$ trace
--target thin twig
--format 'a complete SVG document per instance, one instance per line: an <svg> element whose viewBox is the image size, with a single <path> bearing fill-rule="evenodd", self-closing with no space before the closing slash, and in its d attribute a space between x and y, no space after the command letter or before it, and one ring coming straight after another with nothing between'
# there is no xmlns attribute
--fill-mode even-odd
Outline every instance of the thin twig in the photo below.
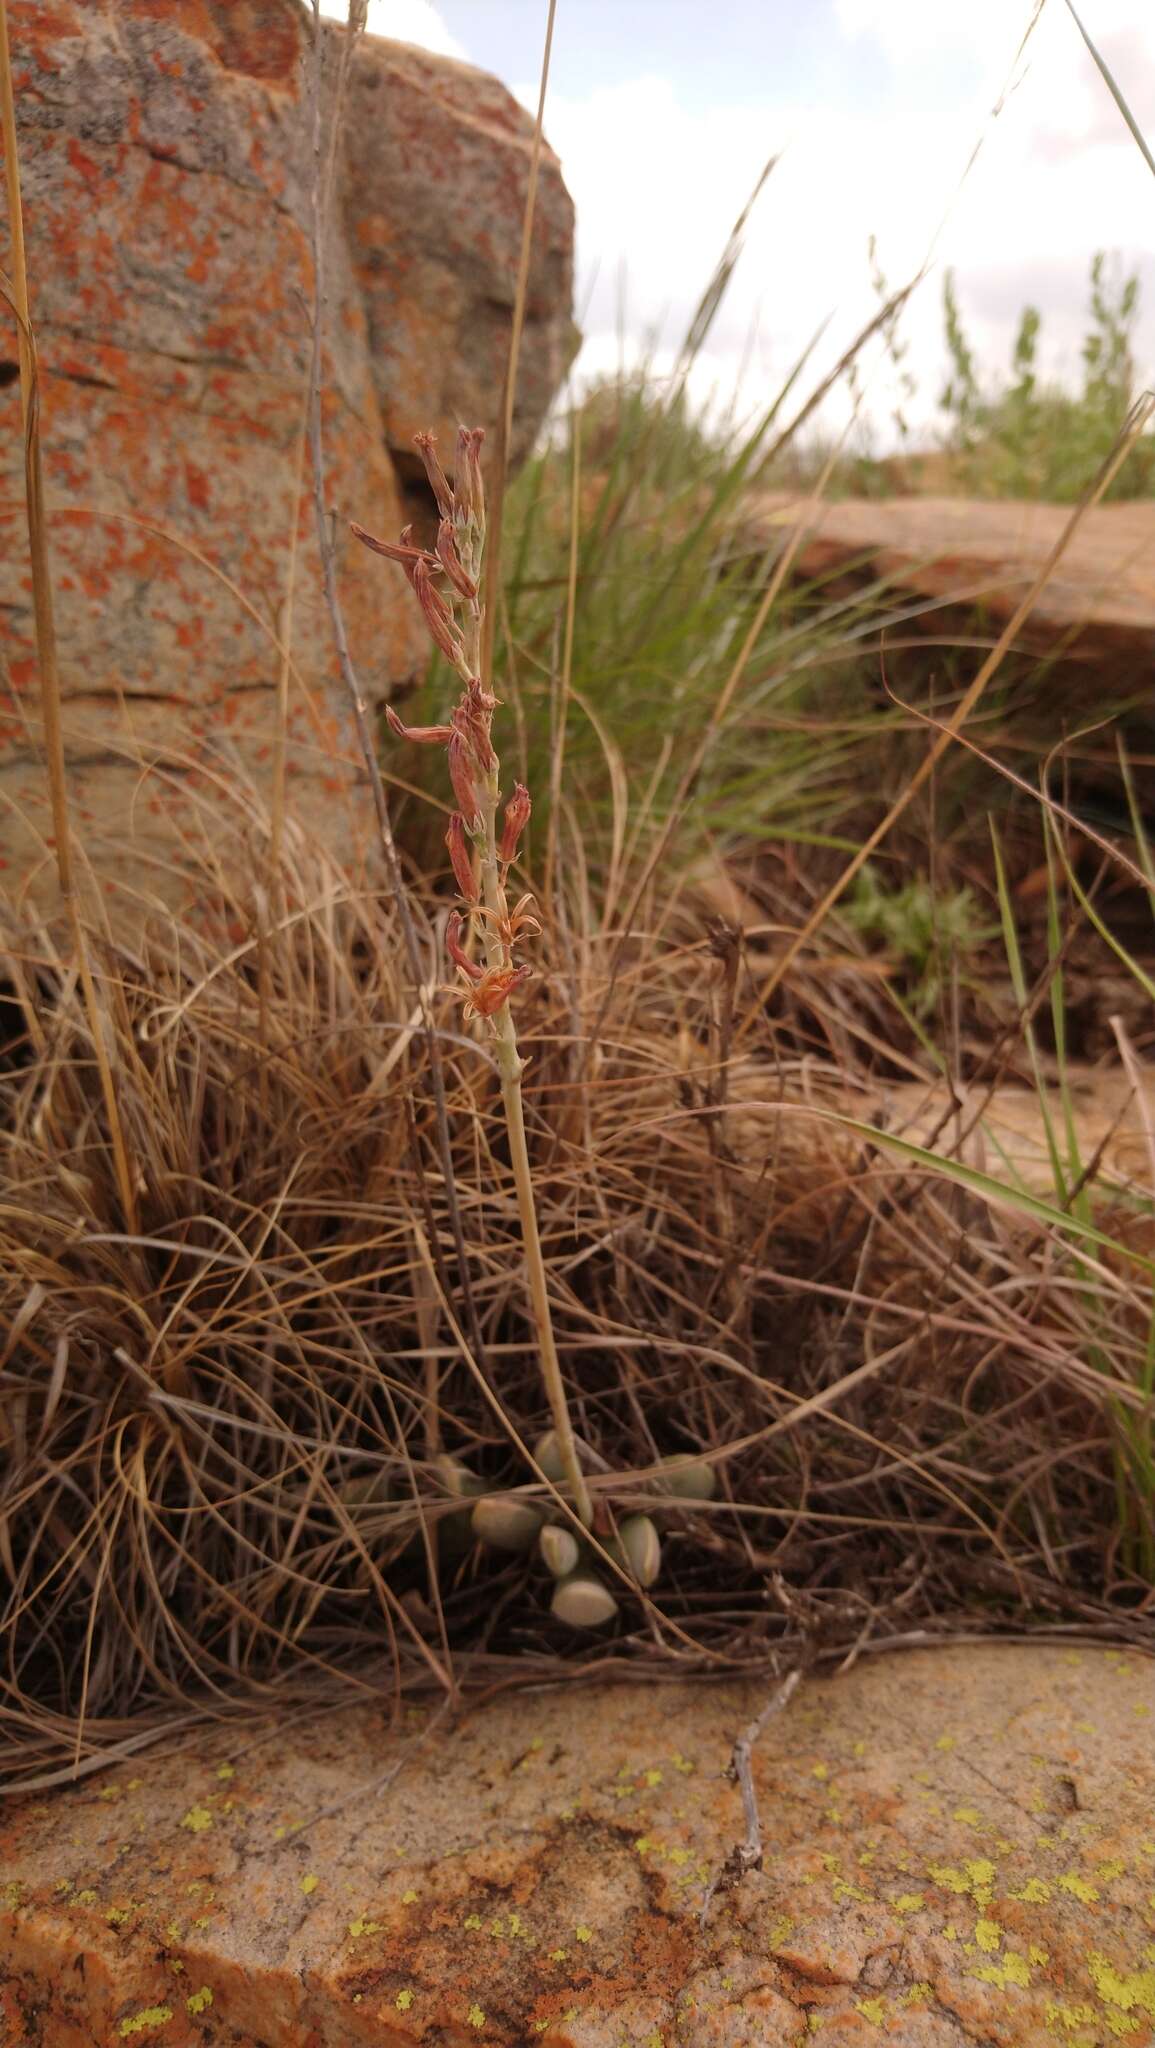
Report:
<svg viewBox="0 0 1155 2048"><path fill-rule="evenodd" d="M475 1357L484 1367L485 1347L472 1284L455 1177L442 1060L427 993L420 946L392 830L388 801L368 719L368 708L350 652L336 575L336 547L326 503L321 401L324 300L323 232L328 194L323 169L323 39L319 0L314 0L312 251L314 268L308 416L316 523L325 594L342 678L350 702L357 739L370 784L388 882L399 921L408 968L421 1012L435 1111L437 1142L465 1312ZM331 110L334 133L340 118L340 104ZM347 57L338 81L343 87L348 71ZM348 37L356 33L351 12Z"/></svg>
<svg viewBox="0 0 1155 2048"><path fill-rule="evenodd" d="M746 1831L744 1840L734 1845L707 1889L701 1909L700 1923L704 1928L714 1896L718 1891L734 1889L748 1871L761 1869L764 1849L760 1818L752 1771L752 1752L767 1723L785 1710L802 1677L802 1666L795 1666L785 1677L754 1720L750 1722L735 1742L726 1775L738 1784L741 1793Z"/></svg>

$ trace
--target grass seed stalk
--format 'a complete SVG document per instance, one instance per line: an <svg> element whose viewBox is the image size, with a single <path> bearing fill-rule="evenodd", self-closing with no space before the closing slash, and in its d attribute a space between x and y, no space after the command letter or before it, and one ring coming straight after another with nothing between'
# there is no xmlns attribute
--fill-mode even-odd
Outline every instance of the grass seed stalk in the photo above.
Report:
<svg viewBox="0 0 1155 2048"><path fill-rule="evenodd" d="M492 718L499 701L482 675L485 616L482 583L486 530L485 497L480 458L483 431L459 429L452 486L443 471L432 434L418 435L417 442L438 507L439 523L434 551L413 543L412 528L405 528L398 543L382 542L354 523L355 537L404 569L435 644L461 680L463 691L447 723L409 728L390 707L387 721L397 737L445 748L456 806L445 838L463 910L454 910L447 929L447 949L463 983L465 1018L475 1018L491 1037L501 1086L542 1378L557 1435L565 1480L581 1523L591 1526L592 1504L579 1461L554 1335L527 1143L522 1088L524 1069L509 999L532 971L515 957L520 941L541 933L532 897L525 893L510 907L509 873L532 808L528 790L519 781L501 810L500 763L492 741ZM475 959L467 944L475 929L483 960Z"/></svg>

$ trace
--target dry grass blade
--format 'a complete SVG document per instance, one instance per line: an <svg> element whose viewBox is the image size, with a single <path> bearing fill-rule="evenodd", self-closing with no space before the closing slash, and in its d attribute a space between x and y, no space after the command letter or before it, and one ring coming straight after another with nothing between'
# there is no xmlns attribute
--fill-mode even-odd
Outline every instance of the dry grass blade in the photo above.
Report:
<svg viewBox="0 0 1155 2048"><path fill-rule="evenodd" d="M136 1189L106 1050L105 1030L77 905L61 714L61 696L47 539L39 418L39 388L36 349L30 311L6 0L0 0L0 120L12 254L12 278L0 283L17 323L20 388L25 447L25 490L36 639L57 868L61 895L70 921L111 1139L122 1207L129 1229L135 1228L137 1209Z"/></svg>

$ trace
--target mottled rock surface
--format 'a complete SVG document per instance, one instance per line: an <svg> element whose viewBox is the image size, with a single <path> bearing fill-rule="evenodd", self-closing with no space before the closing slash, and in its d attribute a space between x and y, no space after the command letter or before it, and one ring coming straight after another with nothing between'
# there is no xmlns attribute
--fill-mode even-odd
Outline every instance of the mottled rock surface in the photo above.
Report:
<svg viewBox="0 0 1155 2048"><path fill-rule="evenodd" d="M882 581L897 594L915 594L1004 626L1025 596L1071 517L1072 507L934 497L814 504L780 495L763 501L752 522L764 544L778 531L802 527L803 537L796 558L798 573L841 587ZM1021 633L1021 646L1081 663L1122 664L1155 657L1155 504L1139 503L1102 506L1087 513ZM928 631L942 631L943 612L938 608L921 622Z"/></svg>
<svg viewBox="0 0 1155 2048"><path fill-rule="evenodd" d="M414 1713L394 1736L374 1706L197 1735L0 1814L0 2038L37 2048L101 2048L124 2040L253 2048L463 2048L468 2042L552 2048L793 2048L817 2034L827 2048L963 2048L968 2041L1003 2048L1146 2048L1155 2034L1155 1686L1150 1662L1108 1650L968 1646L865 1660L847 1675L805 1686L754 1752L766 1864L699 1918L705 1884L743 1829L738 1792L722 1773L734 1737L765 1696L749 1686L578 1687L524 1694L478 1710L455 1730Z"/></svg>
<svg viewBox="0 0 1155 2048"><path fill-rule="evenodd" d="M287 764L291 805L345 849L356 845L359 806L345 802L354 758L321 593L308 468L300 459L312 285L308 19L299 0L12 0L9 10L18 102L29 270L40 356L43 440L72 794L82 841L109 886L170 889L186 798L211 799L220 776L238 766L252 778L258 812L271 784L281 624L292 615ZM450 450L458 418L492 427L499 412L533 124L497 82L465 67L368 37L355 54L335 215L327 236L326 432L331 503L379 531L394 532L412 511L411 433L432 426ZM12 338L0 345L0 849L8 888L52 895L22 487L22 441ZM571 345L572 210L555 158L543 154L515 443L523 452L562 374ZM400 571L345 544L339 574L354 655L368 696L376 702L420 673L428 647ZM325 32L332 59L343 31ZM10 263L0 224L0 267Z"/></svg>

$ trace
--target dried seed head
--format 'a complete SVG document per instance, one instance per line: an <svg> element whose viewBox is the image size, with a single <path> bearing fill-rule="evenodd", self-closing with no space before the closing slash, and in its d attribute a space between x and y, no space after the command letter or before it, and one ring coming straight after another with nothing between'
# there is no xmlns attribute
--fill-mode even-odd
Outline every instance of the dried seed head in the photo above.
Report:
<svg viewBox="0 0 1155 2048"><path fill-rule="evenodd" d="M539 1555L547 1569L555 1578L563 1579L573 1572L579 1561L579 1546L571 1530L551 1526L542 1527L538 1540Z"/></svg>
<svg viewBox="0 0 1155 2048"><path fill-rule="evenodd" d="M595 1628L604 1626L614 1618L618 1611L617 1601L607 1587L590 1573L579 1571L572 1574L557 1585L551 1603L551 1611L556 1618L574 1628Z"/></svg>
<svg viewBox="0 0 1155 2048"><path fill-rule="evenodd" d="M460 895L471 904L478 902L477 886L464 821L460 813L455 812L451 816L445 839L455 879Z"/></svg>
<svg viewBox="0 0 1155 2048"><path fill-rule="evenodd" d="M414 442L421 456L430 485L433 490L441 517L445 519L452 519L454 506L453 495L437 454L435 437L431 433L423 432L415 435Z"/></svg>
<svg viewBox="0 0 1155 2048"><path fill-rule="evenodd" d="M707 1501L716 1493L717 1479L715 1467L700 1460L675 1455L663 1459L662 1490L679 1498Z"/></svg>
<svg viewBox="0 0 1155 2048"><path fill-rule="evenodd" d="M537 1539L542 1519L536 1508L523 1501L498 1495L490 1495L476 1501L472 1515L472 1528L477 1539L489 1547L516 1553L528 1551Z"/></svg>
<svg viewBox="0 0 1155 2048"><path fill-rule="evenodd" d="M506 804L503 817L503 826L499 849L499 857L503 863L508 864L515 858L521 835L531 815L532 805L528 791L522 783L518 782Z"/></svg>
<svg viewBox="0 0 1155 2048"><path fill-rule="evenodd" d="M661 1559L661 1546L656 1527L648 1515L640 1514L625 1519L619 1525L616 1551L639 1585L647 1587L654 1583L660 1573Z"/></svg>

